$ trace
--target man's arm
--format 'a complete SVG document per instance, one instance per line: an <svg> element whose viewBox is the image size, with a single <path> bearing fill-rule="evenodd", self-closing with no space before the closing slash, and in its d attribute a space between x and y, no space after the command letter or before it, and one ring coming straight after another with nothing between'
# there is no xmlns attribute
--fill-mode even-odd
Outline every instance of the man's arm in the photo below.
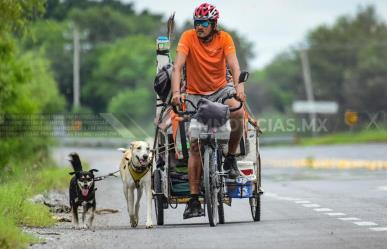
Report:
<svg viewBox="0 0 387 249"><path fill-rule="evenodd" d="M232 53L228 55L227 54L226 59L227 63L230 68L232 75L237 96L241 101L245 101L245 95L244 88L244 84L239 84L240 69L238 60L236 54L237 53Z"/></svg>
<svg viewBox="0 0 387 249"><path fill-rule="evenodd" d="M186 55L180 52L177 52L175 59L174 65L173 67L171 84L173 85L171 86L172 92L172 103L176 105L180 104L180 89L181 75L182 69L186 61Z"/></svg>

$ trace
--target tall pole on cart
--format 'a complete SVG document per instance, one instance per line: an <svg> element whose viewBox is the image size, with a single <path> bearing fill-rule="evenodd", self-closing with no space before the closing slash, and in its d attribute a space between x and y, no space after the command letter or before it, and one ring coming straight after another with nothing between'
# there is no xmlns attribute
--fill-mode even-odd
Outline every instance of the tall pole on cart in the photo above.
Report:
<svg viewBox="0 0 387 249"><path fill-rule="evenodd" d="M157 49L156 51L157 55L156 60L157 58L157 64L156 73L158 73L162 68L164 66L170 63L171 63L170 52L170 43L172 35L174 30L175 24L174 19L175 13L173 13L168 20L167 27L167 36L159 36L156 41ZM160 114L162 107L161 105L163 104L158 95L156 114L157 117Z"/></svg>
<svg viewBox="0 0 387 249"><path fill-rule="evenodd" d="M162 68L164 66L171 62L170 53L170 40L172 36L174 30L175 24L174 19L175 13L173 13L168 20L167 27L167 36L161 36L157 38L156 43L157 48L156 51L156 58L157 64L156 73L158 73ZM156 152L156 147L159 128L159 124L161 123L163 113L166 107L162 101L159 96L157 96L156 105L156 115L157 121L153 146L153 156ZM155 165L155 160L154 163Z"/></svg>

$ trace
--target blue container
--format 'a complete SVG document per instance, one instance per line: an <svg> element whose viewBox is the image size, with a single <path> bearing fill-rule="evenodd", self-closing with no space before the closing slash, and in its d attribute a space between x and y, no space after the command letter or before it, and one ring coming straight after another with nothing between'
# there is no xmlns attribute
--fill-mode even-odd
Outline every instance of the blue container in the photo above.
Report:
<svg viewBox="0 0 387 249"><path fill-rule="evenodd" d="M235 182L227 182L226 184L228 196L232 198L249 198L253 196L253 182L251 181L240 181L236 180Z"/></svg>

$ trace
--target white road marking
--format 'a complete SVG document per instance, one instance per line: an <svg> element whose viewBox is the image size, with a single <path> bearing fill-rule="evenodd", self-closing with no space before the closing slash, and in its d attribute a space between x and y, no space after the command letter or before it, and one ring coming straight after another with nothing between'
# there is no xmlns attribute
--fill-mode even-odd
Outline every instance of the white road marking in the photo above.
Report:
<svg viewBox="0 0 387 249"><path fill-rule="evenodd" d="M309 201L307 201L301 200L299 201L295 201L296 204L307 204L311 202Z"/></svg>
<svg viewBox="0 0 387 249"><path fill-rule="evenodd" d="M290 197L279 197L280 200L295 201L299 201L302 199Z"/></svg>
<svg viewBox="0 0 387 249"><path fill-rule="evenodd" d="M317 208L313 209L314 211L321 212L327 212L334 211L332 209L328 208Z"/></svg>
<svg viewBox="0 0 387 249"><path fill-rule="evenodd" d="M317 204L316 204L304 204L301 206L312 208L316 208L321 206Z"/></svg>
<svg viewBox="0 0 387 249"><path fill-rule="evenodd" d="M362 221L360 222L355 222L353 223L359 226L377 226L377 224L373 222Z"/></svg>
<svg viewBox="0 0 387 249"><path fill-rule="evenodd" d="M387 231L387 227L372 227L374 228L369 228L370 230L377 231Z"/></svg>
<svg viewBox="0 0 387 249"><path fill-rule="evenodd" d="M343 213L335 212L337 213L326 213L326 215L333 216L344 216L347 214Z"/></svg>
<svg viewBox="0 0 387 249"><path fill-rule="evenodd" d="M387 186L380 186L379 185L378 190L383 191L387 191Z"/></svg>
<svg viewBox="0 0 387 249"><path fill-rule="evenodd" d="M299 201L303 199L290 197L289 200L290 201Z"/></svg>
<svg viewBox="0 0 387 249"><path fill-rule="evenodd" d="M321 206L320 205L311 203L312 202L304 200L297 198L289 197L285 197L279 196L275 193L265 193L265 196L272 197L272 198L280 200L293 201L297 204L302 204L302 206L310 208L314 208L313 210L317 212L330 212L330 213L325 213L326 215L331 216L346 216L346 214L344 213L336 212L332 212L330 211L334 211L332 209L328 208L317 208ZM353 223L359 226L377 226L377 224L373 222L363 221L362 222L360 218L352 217L339 217L341 218L336 218L343 221L358 221ZM368 229L378 232L381 231L387 231L387 227L373 227ZM378 190L383 191L387 191L387 186L380 186L379 185Z"/></svg>
<svg viewBox="0 0 387 249"><path fill-rule="evenodd" d="M345 217L341 218L337 218L340 220L347 221L359 221L360 219L361 218L351 217Z"/></svg>
<svg viewBox="0 0 387 249"><path fill-rule="evenodd" d="M269 192L265 192L265 196L266 196L279 200L294 201L302 201L302 199L298 198L291 197L287 197L279 196L278 194L270 192L268 193Z"/></svg>

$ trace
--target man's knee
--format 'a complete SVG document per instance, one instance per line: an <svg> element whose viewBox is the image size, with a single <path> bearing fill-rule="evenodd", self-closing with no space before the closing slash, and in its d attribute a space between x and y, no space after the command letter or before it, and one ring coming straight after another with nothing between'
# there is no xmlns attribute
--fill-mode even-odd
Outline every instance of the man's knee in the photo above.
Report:
<svg viewBox="0 0 387 249"><path fill-rule="evenodd" d="M244 116L244 111L242 108L233 112L230 112L230 118L233 119L238 120L242 120Z"/></svg>

